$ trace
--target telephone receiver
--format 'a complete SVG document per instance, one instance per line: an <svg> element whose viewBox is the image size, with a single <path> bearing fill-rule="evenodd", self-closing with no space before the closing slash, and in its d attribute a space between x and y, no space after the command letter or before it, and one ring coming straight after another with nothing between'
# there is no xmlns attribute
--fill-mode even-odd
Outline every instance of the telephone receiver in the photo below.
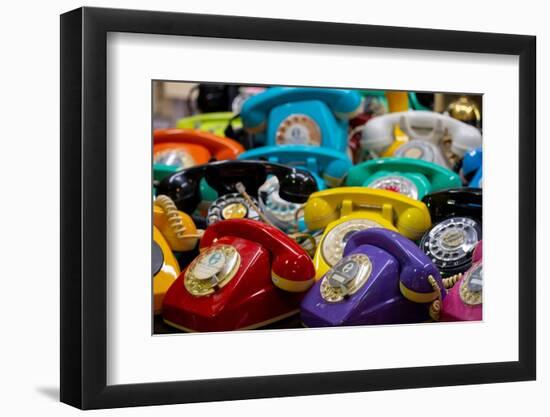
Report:
<svg viewBox="0 0 550 417"><path fill-rule="evenodd" d="M230 112L218 112L198 114L179 119L176 124L176 127L180 129L193 129L208 132L223 137L227 137L225 130L231 122L235 128L242 128L242 123L239 117L237 117L234 113L229 111Z"/></svg>
<svg viewBox="0 0 550 417"><path fill-rule="evenodd" d="M200 244L200 254L178 278L165 297L163 307L163 319L169 324L184 330L199 331L223 331L239 329L256 328L296 313L304 293L313 285L315 271L309 255L294 241L283 232L272 226L257 221L246 219L233 219L218 222L207 228Z"/></svg>
<svg viewBox="0 0 550 417"><path fill-rule="evenodd" d="M448 292L447 297L442 301L440 316L440 321L478 321L482 320L482 308L483 276L482 253L482 241L479 241L473 253L471 267L465 272Z"/></svg>
<svg viewBox="0 0 550 417"><path fill-rule="evenodd" d="M153 232L152 265L154 304L154 310L157 315L161 311L162 301L166 292L180 273L180 268L174 252L186 252L194 250L203 231L197 229L191 217L177 209L172 200L168 196L160 195L155 198L153 209Z"/></svg>
<svg viewBox="0 0 550 417"><path fill-rule="evenodd" d="M238 159L245 160L266 160L270 162L283 164L294 167L305 168L315 176L320 189L326 188L326 186L335 187L342 184L347 173L352 166L352 163L347 155L341 152L332 149L321 147L313 147L305 145L281 145L277 146L266 146L246 151L239 155Z"/></svg>
<svg viewBox="0 0 550 417"><path fill-rule="evenodd" d="M482 190L477 188L455 188L426 195L423 200L431 214L434 226L424 234L419 245L446 278L464 272L471 266L473 252L477 244L482 238Z"/></svg>
<svg viewBox="0 0 550 417"><path fill-rule="evenodd" d="M399 157L389 157L366 161L350 168L345 184L349 186L362 186L398 192L411 198L420 200L428 193L454 187L458 187L462 185L459 175L448 169L431 162L409 158Z"/></svg>
<svg viewBox="0 0 550 417"><path fill-rule="evenodd" d="M412 323L427 321L430 317L430 311L440 305L446 296L446 290L442 279L437 269L430 260L413 242L396 232L381 228L372 228L356 232L349 237L344 250L343 258L328 271L307 294L301 305L301 319L307 327L326 326Z"/></svg>
<svg viewBox="0 0 550 417"><path fill-rule="evenodd" d="M462 162L462 166L461 171L464 178L470 187L475 187L482 188L482 180L483 176L482 167L482 146L472 150L465 155Z"/></svg>
<svg viewBox="0 0 550 417"><path fill-rule="evenodd" d="M233 219L216 223L207 229L200 245L202 250L225 236L233 236L251 240L260 244L271 253L271 272L273 284L280 289L291 292L301 292L307 290L313 283L314 272L309 255L293 240L277 228L248 219Z"/></svg>
<svg viewBox="0 0 550 417"><path fill-rule="evenodd" d="M282 198L293 203L304 203L312 192L317 191L317 184L312 175L306 171L264 161L220 161L194 167L177 172L165 178L157 187L158 192L170 196L180 210L187 213L193 213L196 208L201 201L200 182L204 178L210 187L214 189L219 196L238 193L237 184L241 183L252 198L258 198L258 189L264 184L268 177L273 175L279 180L280 188L279 193Z"/></svg>
<svg viewBox="0 0 550 417"><path fill-rule="evenodd" d="M482 188L460 187L432 193L425 196L422 200L427 206L434 223L439 222L449 217L455 217L460 216L469 217L481 223L482 219Z"/></svg>
<svg viewBox="0 0 550 417"><path fill-rule="evenodd" d="M424 203L412 199L401 194L385 190L372 189L361 187L341 187L312 193L304 207L304 217L306 224L310 230L322 229L338 219L351 215L355 212L368 212L384 223L388 223L403 235L413 240L421 237L425 230L431 226L431 220L430 215Z"/></svg>
<svg viewBox="0 0 550 417"><path fill-rule="evenodd" d="M366 123L362 132L361 146L366 150L381 154L394 142L393 131L397 124L409 138L409 143L405 146L409 147L413 141L420 140L437 146L446 133L452 138L450 151L461 159L468 150L481 146L482 139L480 131L474 127L446 115L430 111L412 111L391 113L373 118ZM431 153L429 149L424 149L427 154ZM412 156L407 153L400 156ZM403 151L404 144L398 151Z"/></svg>
<svg viewBox="0 0 550 417"><path fill-rule="evenodd" d="M315 100L322 101L327 105L336 117L343 120L348 120L360 112L361 108L361 99L359 95L352 90L328 89L322 88L271 87L264 92L250 98L244 103L241 111L241 115L245 128L251 132L256 133L265 130L268 116L271 109L277 106L283 105L290 102Z"/></svg>
<svg viewBox="0 0 550 417"><path fill-rule="evenodd" d="M190 129L158 129L154 131L154 145L153 149L154 159L154 175L156 180L160 180L169 174L178 170L206 163L212 160L233 160L244 150L243 146L234 140L218 136L208 132Z"/></svg>
<svg viewBox="0 0 550 417"><path fill-rule="evenodd" d="M445 295L443 282L438 270L428 257L419 250L418 246L408 239L398 233L383 229L374 229L374 228L357 232L351 236L347 242L343 253L344 257L355 251L362 245L370 245L375 246L388 252L396 258L399 264L399 284L400 290L404 297L414 302L425 303L433 301L438 298L437 290L435 290L433 285L429 282L428 277L432 276L442 293L443 299Z"/></svg>

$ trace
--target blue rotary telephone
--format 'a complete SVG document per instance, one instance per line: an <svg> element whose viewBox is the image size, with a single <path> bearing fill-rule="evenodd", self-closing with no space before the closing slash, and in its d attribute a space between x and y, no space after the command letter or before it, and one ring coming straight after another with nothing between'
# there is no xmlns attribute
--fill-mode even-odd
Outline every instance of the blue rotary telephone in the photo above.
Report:
<svg viewBox="0 0 550 417"><path fill-rule="evenodd" d="M278 146L266 146L246 151L239 155L238 159L247 160L266 160L271 162L308 170L317 180L318 188L322 190L328 187L335 187L341 185L350 168L352 167L352 163L348 156L342 152L327 148L321 147L313 147L305 145L282 145Z"/></svg>
<svg viewBox="0 0 550 417"><path fill-rule="evenodd" d="M482 188L482 180L483 176L482 163L482 146L472 150L465 155L462 162L462 167L461 171L462 175L471 188L472 187Z"/></svg>
<svg viewBox="0 0 550 417"><path fill-rule="evenodd" d="M241 117L244 128L254 135L255 146L292 145L301 145L320 146L342 152L347 152L348 120L358 114L362 107L362 99L358 92L351 90L316 88L280 87L272 87L257 95L251 97L245 101L241 110Z"/></svg>

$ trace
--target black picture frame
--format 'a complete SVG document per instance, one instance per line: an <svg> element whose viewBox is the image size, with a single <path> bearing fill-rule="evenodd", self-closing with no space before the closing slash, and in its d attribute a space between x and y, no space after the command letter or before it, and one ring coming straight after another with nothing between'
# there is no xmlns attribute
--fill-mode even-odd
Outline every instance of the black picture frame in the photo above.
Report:
<svg viewBox="0 0 550 417"><path fill-rule="evenodd" d="M532 36L380 26L161 12L94 8L85 7L61 15L61 363L61 401L79 408L86 409L307 395L532 380L536 378L536 51L536 38ZM359 46L519 55L519 278L519 361L507 362L268 376L107 386L106 240L107 184L106 40L108 32L122 32L228 38Z"/></svg>

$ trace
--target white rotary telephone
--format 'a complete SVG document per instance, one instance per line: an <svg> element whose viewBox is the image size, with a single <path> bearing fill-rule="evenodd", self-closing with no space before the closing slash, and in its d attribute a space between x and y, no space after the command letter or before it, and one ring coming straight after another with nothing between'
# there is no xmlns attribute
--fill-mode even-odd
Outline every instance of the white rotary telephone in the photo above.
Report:
<svg viewBox="0 0 550 417"><path fill-rule="evenodd" d="M396 125L408 136L409 141L395 150L393 155L425 160L437 163L448 168L452 166L456 159L461 159L466 152L481 145L482 139L480 131L472 126L446 115L430 111L406 111L392 113L376 117L368 121L364 126L360 143L363 150L372 152L378 155L382 154L394 141L394 129Z"/></svg>

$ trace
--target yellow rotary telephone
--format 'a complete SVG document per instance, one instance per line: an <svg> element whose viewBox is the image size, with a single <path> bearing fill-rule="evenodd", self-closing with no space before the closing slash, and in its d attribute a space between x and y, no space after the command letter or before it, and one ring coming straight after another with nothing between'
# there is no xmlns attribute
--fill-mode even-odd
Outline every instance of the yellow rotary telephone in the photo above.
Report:
<svg viewBox="0 0 550 417"><path fill-rule="evenodd" d="M341 259L344 247L349 237L355 232L372 227L380 227L396 231L412 240L419 239L427 229L431 228L431 220L429 212L425 204L401 194L387 190L371 189L363 187L341 187L312 193L304 207L304 220L309 230L324 230L314 256L314 263L316 271L316 280L320 279L327 271Z"/></svg>
<svg viewBox="0 0 550 417"><path fill-rule="evenodd" d="M158 195L154 201L153 220L153 232L152 265L154 309L155 315L160 313L164 296L181 271L174 252L186 252L194 249L204 231L197 229L191 217L185 213L178 210L172 200L164 195Z"/></svg>

